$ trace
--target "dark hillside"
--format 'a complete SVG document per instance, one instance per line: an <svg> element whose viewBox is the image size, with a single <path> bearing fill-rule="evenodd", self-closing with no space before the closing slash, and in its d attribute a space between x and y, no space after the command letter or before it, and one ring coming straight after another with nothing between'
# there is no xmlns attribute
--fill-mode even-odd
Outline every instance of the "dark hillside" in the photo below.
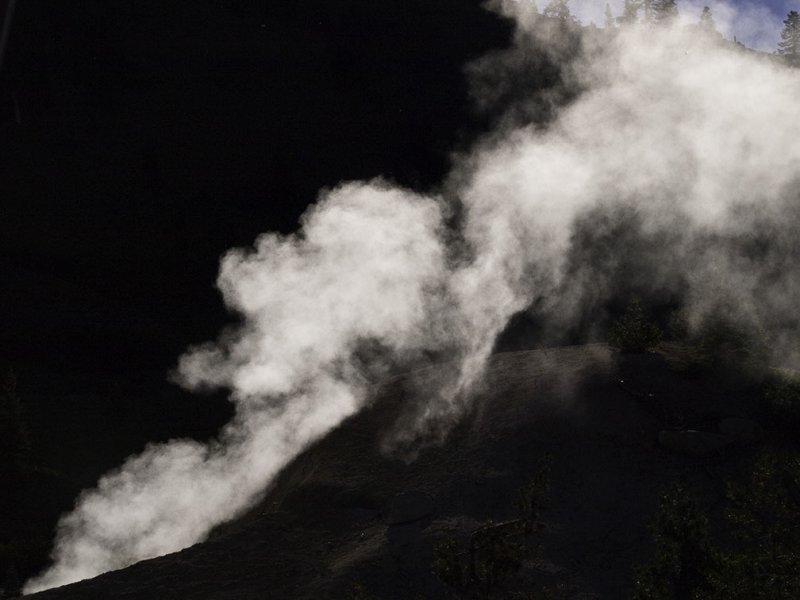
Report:
<svg viewBox="0 0 800 600"><path fill-rule="evenodd" d="M787 583L781 599L800 594L800 468L796 444L800 413L797 242L798 84L791 57L752 51L707 27L673 21L674 2L655 2L660 21L599 28L572 19L563 0L534 17L531 3L508 2L518 27L475 0L254 3L242 0L19 1L0 73L0 599L76 579L124 565L133 566L40 595L44 598L380 598L505 597L556 589L556 598L646 598L689 598L689 586L724 590L703 600L730 600L743 572ZM495 351L470 400L458 396L493 345ZM773 600L769 586L751 583L733 600ZM57 577L36 584L52 547ZM402 429L406 454L384 451ZM760 491L725 485L754 476ZM467 415L448 413L462 400L471 407ZM728 543L742 526L750 541ZM659 508L662 528L647 530Z"/></svg>
<svg viewBox="0 0 800 600"><path fill-rule="evenodd" d="M711 380L689 379L670 370L661 354L621 355L601 345L498 354L490 362L486 392L480 393L474 414L458 425L443 447L424 451L413 464L380 455L377 445L398 412L409 400L402 378L383 387L373 408L357 416L300 456L284 471L259 506L237 520L219 528L206 543L87 581L33 596L38 599L144 598L342 598L356 584L379 598L445 598L448 589L431 574L435 543L450 537L462 541L488 521L500 522L516 518L515 496L550 454L550 494L533 537L542 547L542 555L525 560L515 578L529 590L560 584L570 598L622 598L630 588L634 567L652 552L647 527L664 486L679 476L696 490L704 506L718 507L724 493L724 482L753 451L754 446L734 442L706 456L687 456L659 445L659 431L696 429L712 434L725 417L750 417L757 407L747 395L728 392ZM418 382L433 372L414 374Z"/></svg>

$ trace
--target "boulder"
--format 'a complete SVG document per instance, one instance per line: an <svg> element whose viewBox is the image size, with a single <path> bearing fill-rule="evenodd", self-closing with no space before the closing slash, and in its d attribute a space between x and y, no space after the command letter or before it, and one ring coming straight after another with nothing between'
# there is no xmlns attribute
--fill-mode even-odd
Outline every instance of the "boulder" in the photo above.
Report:
<svg viewBox="0 0 800 600"><path fill-rule="evenodd" d="M407 491L399 494L394 497L391 503L388 514L388 525L398 525L415 522L431 515L435 509L434 501L429 495L422 492L414 491Z"/></svg>
<svg viewBox="0 0 800 600"><path fill-rule="evenodd" d="M751 444L760 442L764 436L764 432L760 424L750 419L735 417L729 417L720 421L718 428L720 433L731 438L735 441L742 444Z"/></svg>
<svg viewBox="0 0 800 600"><path fill-rule="evenodd" d="M682 455L697 457L707 457L718 453L726 446L732 442L732 438L716 433L692 430L682 430L678 431L668 430L662 430L658 436L659 444L667 449Z"/></svg>

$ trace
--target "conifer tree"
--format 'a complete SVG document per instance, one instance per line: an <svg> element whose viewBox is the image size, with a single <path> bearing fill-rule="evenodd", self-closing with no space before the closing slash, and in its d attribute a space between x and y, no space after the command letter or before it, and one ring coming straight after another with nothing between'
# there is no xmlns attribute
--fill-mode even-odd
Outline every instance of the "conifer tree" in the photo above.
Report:
<svg viewBox="0 0 800 600"><path fill-rule="evenodd" d="M652 18L655 23L666 23L678 17L678 10L676 0L654 0L652 3Z"/></svg>
<svg viewBox="0 0 800 600"><path fill-rule="evenodd" d="M643 12L642 22L646 25L652 25L654 22L655 0L642 0L641 5Z"/></svg>
<svg viewBox="0 0 800 600"><path fill-rule="evenodd" d="M613 16L610 5L606 2L605 13L605 28L609 30L614 28L616 20Z"/></svg>
<svg viewBox="0 0 800 600"><path fill-rule="evenodd" d="M793 10L788 13L787 18L783 21L784 25L784 29L781 33L781 40L778 44L778 49L777 53L793 60L797 60L800 55L800 14Z"/></svg>
<svg viewBox="0 0 800 600"><path fill-rule="evenodd" d="M635 24L638 19L638 13L641 6L638 0L624 0L622 15L616 19L621 26Z"/></svg>
<svg viewBox="0 0 800 600"><path fill-rule="evenodd" d="M716 32L716 28L715 24L711 10L708 6L704 6L699 22L699 27L704 31L709 32Z"/></svg>
<svg viewBox="0 0 800 600"><path fill-rule="evenodd" d="M574 23L578 20L572 15L568 5L568 0L553 0L544 8L543 15L546 17L557 19L564 23Z"/></svg>

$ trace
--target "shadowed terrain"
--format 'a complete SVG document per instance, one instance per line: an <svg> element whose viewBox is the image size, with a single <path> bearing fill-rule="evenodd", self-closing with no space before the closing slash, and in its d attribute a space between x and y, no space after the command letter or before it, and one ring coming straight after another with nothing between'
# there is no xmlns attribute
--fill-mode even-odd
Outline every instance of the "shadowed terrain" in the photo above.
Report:
<svg viewBox="0 0 800 600"><path fill-rule="evenodd" d="M230 0L175 3L87 1L78 8L33 0L20 4L0 79L1 181L0 318L0 598L71 581L169 552L173 553L42 594L46 598L393 598L494 597L559 589L558 598L618 598L647 588L633 569L661 551L651 524L671 481L691 488L718 539L730 481L760 449L795 452L784 467L761 478L784 493L768 510L800 523L800 469L794 438L800 418L797 336L796 236L797 78L780 64L794 65L796 56L758 56L714 31L712 22L679 24L661 2L659 25L645 17L644 28L579 26L561 0L538 17L521 2L495 2L492 16L478 2L397 0L336 5L310 0L281 7ZM657 574L667 581L677 571L678 598L687 598L704 566L680 548ZM45 559L56 517L76 503L59 527L50 585L29 585ZM714 554L715 576L757 562L736 555ZM782 574L800 573L800 534L788 542ZM162 382L188 344L170 381L200 391L226 389L199 399ZM396 358L407 366L365 389ZM139 452L122 466L75 500L104 471ZM598 345L529 349L600 340L625 352ZM225 307L210 284L222 252L218 284ZM619 322L610 323L627 300L633 306ZM224 326L216 344L195 345Z"/></svg>
<svg viewBox="0 0 800 600"><path fill-rule="evenodd" d="M496 522L515 518L514 499L519 489L532 477L545 454L551 456L551 491L535 536L542 554L525 561L517 576L530 587L560 585L571 598L620 598L629 590L633 567L651 552L647 525L658 505L659 492L678 476L691 483L712 507L723 497L723 481L751 450L737 443L703 457L687 456L664 449L658 442L660 431L693 429L712 432L724 417L751 417L755 407L742 392L732 395L711 380L690 378L671 370L664 354L621 354L601 344L498 354L493 357L473 412L457 425L443 445L421 450L416 461L388 457L378 450L383 436L410 402L424 401L425 378L436 377L436 366L399 377L377 390L375 404L299 456L282 473L260 503L241 518L216 529L205 543L89 580L31 596L38 599L141 598L342 598L356 583L379 598L443 597L448 590L431 572L434 543L448 537L464 539L489 520Z"/></svg>

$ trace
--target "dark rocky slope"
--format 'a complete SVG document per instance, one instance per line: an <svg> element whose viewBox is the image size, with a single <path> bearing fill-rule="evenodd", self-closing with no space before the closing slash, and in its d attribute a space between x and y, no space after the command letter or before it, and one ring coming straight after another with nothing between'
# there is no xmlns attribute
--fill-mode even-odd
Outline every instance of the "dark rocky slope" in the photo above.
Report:
<svg viewBox="0 0 800 600"><path fill-rule="evenodd" d="M153 599L342 598L357 582L379 598L445 597L447 588L431 573L432 547L447 536L463 539L488 520L501 521L516 516L513 499L547 453L552 456L551 491L537 536L543 556L525 563L518 577L544 585L563 584L569 598L620 598L626 595L634 566L650 552L647 524L657 508L659 492L678 475L689 481L710 506L723 496L723 481L753 446L733 443L707 456L686 456L658 445L659 432L668 429L715 430L724 416L749 416L747 395L727 392L709 380L689 379L672 371L661 354L622 355L602 345L495 354L471 414L455 427L443 445L424 450L410 463L379 453L380 442L402 408L410 402L408 378L400 378L380 389L376 403L300 456L282 474L260 504L239 519L221 527L205 543L89 580L30 597L44 600L112 598ZM414 389L435 371L416 372Z"/></svg>

